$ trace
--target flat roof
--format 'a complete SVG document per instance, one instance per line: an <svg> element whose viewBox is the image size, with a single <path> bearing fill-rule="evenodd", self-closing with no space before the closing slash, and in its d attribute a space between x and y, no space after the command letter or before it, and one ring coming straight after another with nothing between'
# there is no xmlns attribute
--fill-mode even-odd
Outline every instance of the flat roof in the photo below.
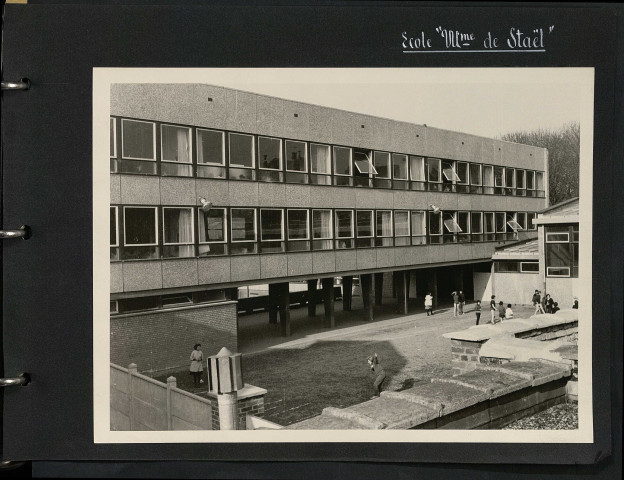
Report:
<svg viewBox="0 0 624 480"><path fill-rule="evenodd" d="M539 260L539 252L538 239L536 238L509 245L496 250L492 257L493 260Z"/></svg>

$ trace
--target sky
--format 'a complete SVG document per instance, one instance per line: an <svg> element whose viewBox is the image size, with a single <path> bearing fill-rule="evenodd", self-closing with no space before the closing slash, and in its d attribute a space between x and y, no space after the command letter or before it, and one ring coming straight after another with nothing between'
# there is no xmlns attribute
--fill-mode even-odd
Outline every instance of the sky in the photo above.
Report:
<svg viewBox="0 0 624 480"><path fill-rule="evenodd" d="M568 68L552 69L509 69L320 69L254 70L220 81L218 75L210 83L268 95L404 121L494 138L506 133L540 128L553 130L571 122L579 122L581 117L581 89L593 76L593 70Z"/></svg>

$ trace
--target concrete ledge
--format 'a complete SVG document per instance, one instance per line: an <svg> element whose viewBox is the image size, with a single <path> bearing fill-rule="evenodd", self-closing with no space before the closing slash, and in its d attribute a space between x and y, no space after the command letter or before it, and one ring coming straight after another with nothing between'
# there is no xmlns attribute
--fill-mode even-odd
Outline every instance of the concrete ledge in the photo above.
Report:
<svg viewBox="0 0 624 480"><path fill-rule="evenodd" d="M478 369L485 370L490 370L503 372L518 376L524 379L531 381L531 386L538 386L560 378L566 377L570 375L570 371L563 368L561 364L553 365L549 363L534 361L528 362L512 362L498 366L478 366Z"/></svg>
<svg viewBox="0 0 624 480"><path fill-rule="evenodd" d="M267 394L267 390L266 389L248 384L245 384L243 388L237 392L237 397L239 401L241 400L258 396L263 396ZM206 397L211 398L217 399L218 395L214 393L209 392L205 392Z"/></svg>
<svg viewBox="0 0 624 480"><path fill-rule="evenodd" d="M456 384L476 389L488 395L488 399L494 399L518 390L531 386L531 380L523 378L501 371L474 370L451 378L433 379L432 381Z"/></svg>
<svg viewBox="0 0 624 480"><path fill-rule="evenodd" d="M351 410L341 409L333 407L327 407L322 410L322 415L346 419L357 423L368 429L384 429L388 426L385 423L376 421L376 420L363 414L358 413Z"/></svg>
<svg viewBox="0 0 624 480"><path fill-rule="evenodd" d="M556 350L563 345L558 341L554 341L548 342L536 340L523 339L504 337L496 337L491 339L482 346L479 352L479 357L496 358L526 362L532 358L541 358L557 362L560 362L564 360L561 355Z"/></svg>
<svg viewBox="0 0 624 480"><path fill-rule="evenodd" d="M430 408L416 403L407 401L401 398L384 395L378 398L360 404L349 407L348 411L373 419L380 423L386 425L385 429L410 429L425 422L439 416L439 411Z"/></svg>

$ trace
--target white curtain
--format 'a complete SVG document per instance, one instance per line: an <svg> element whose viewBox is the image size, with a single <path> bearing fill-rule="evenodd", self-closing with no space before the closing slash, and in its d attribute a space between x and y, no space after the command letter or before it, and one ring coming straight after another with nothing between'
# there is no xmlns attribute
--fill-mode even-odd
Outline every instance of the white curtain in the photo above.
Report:
<svg viewBox="0 0 624 480"><path fill-rule="evenodd" d="M313 145L312 163L311 168L312 173L325 174L330 174L330 163L329 146L321 146Z"/></svg>
<svg viewBox="0 0 624 480"><path fill-rule="evenodd" d="M319 241L317 240L317 248L322 249L332 249L332 232L331 211L327 210L314 211L314 239L323 239Z"/></svg>
<svg viewBox="0 0 624 480"><path fill-rule="evenodd" d="M383 211L381 212L377 212L377 219L381 224L381 232L378 225L377 232L380 233L383 238L382 243L383 246L388 246L392 245L392 217L391 212L387 211Z"/></svg>
<svg viewBox="0 0 624 480"><path fill-rule="evenodd" d="M189 163L189 142L188 135L189 133L187 129L177 129L177 161L184 163Z"/></svg>

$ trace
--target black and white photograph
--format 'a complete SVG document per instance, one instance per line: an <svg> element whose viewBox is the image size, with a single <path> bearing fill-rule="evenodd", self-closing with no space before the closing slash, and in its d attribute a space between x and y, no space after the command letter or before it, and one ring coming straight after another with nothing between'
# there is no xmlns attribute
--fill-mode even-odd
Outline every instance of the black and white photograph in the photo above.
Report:
<svg viewBox="0 0 624 480"><path fill-rule="evenodd" d="M344 69L95 69L94 74L93 228L94 232L94 406L96 443L155 442L363 442L591 442L593 437L591 348L593 68ZM108 171L103 149L109 148Z"/></svg>

